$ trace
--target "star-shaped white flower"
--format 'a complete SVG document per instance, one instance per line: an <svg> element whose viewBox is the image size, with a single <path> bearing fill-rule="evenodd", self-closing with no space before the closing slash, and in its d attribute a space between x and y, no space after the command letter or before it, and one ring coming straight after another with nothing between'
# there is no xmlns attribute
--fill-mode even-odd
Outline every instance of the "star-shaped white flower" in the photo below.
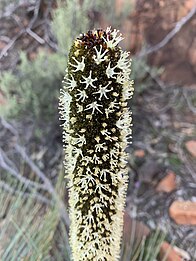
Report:
<svg viewBox="0 0 196 261"><path fill-rule="evenodd" d="M121 38L122 34L119 34L119 30L113 29L115 30L111 31L111 27L108 27L106 31L107 36L106 40L103 36L103 38L105 41L107 45L107 48L109 48L113 49L118 45L120 41L124 39L122 36ZM113 39L110 39L111 38Z"/></svg>
<svg viewBox="0 0 196 261"><path fill-rule="evenodd" d="M110 103L109 108L112 109L116 108L117 110L119 108L119 104L117 101L116 103L116 99Z"/></svg>
<svg viewBox="0 0 196 261"><path fill-rule="evenodd" d="M93 155L93 160L95 164L101 164L102 162L96 154Z"/></svg>
<svg viewBox="0 0 196 261"><path fill-rule="evenodd" d="M82 165L87 166L91 161L92 163L92 157L86 156L82 158Z"/></svg>
<svg viewBox="0 0 196 261"><path fill-rule="evenodd" d="M63 106L64 104L64 107L67 103L69 105L72 99L72 98L68 92L62 89L60 91L61 95L60 99L61 97L61 102Z"/></svg>
<svg viewBox="0 0 196 261"><path fill-rule="evenodd" d="M118 158L119 152L116 148L114 148L110 150L110 155L111 159L117 159Z"/></svg>
<svg viewBox="0 0 196 261"><path fill-rule="evenodd" d="M101 100L103 95L106 99L108 99L107 94L109 92L113 90L113 88L109 89L107 89L111 82L110 82L105 86L103 86L99 85L99 89L100 87L99 91L93 93L96 94L100 94L99 100Z"/></svg>
<svg viewBox="0 0 196 261"><path fill-rule="evenodd" d="M86 145L86 141L84 133L83 135L81 135L77 134L78 138L73 138L73 145L79 145L77 146L82 147L85 143Z"/></svg>
<svg viewBox="0 0 196 261"><path fill-rule="evenodd" d="M110 175L110 171L106 169L102 169L100 177L105 183L107 180L107 175Z"/></svg>
<svg viewBox="0 0 196 261"><path fill-rule="evenodd" d="M108 78L117 78L114 76L118 74L118 73L114 71L117 66L117 65L114 67L110 67L111 62L110 61L106 70L106 74Z"/></svg>
<svg viewBox="0 0 196 261"><path fill-rule="evenodd" d="M90 225L94 223L94 217L90 212L85 218L87 223Z"/></svg>
<svg viewBox="0 0 196 261"><path fill-rule="evenodd" d="M96 64L100 64L101 62L105 61L106 58L105 55L108 51L107 48L102 54L102 46L101 44L99 52L96 46L94 48L96 52L96 57L94 54L93 58L96 63Z"/></svg>
<svg viewBox="0 0 196 261"><path fill-rule="evenodd" d="M108 119L109 118L109 114L114 112L114 110L110 108L106 108L105 110L106 118Z"/></svg>
<svg viewBox="0 0 196 261"><path fill-rule="evenodd" d="M76 98L77 101L81 100L83 103L85 99L89 97L88 96L85 91L86 90L78 90L78 93L74 96L78 96L77 100Z"/></svg>
<svg viewBox="0 0 196 261"><path fill-rule="evenodd" d="M99 143L95 145L95 152L100 152L102 148L103 150L105 143L99 144L101 143Z"/></svg>
<svg viewBox="0 0 196 261"><path fill-rule="evenodd" d="M86 77L82 76L82 79L83 77L84 81L79 81L82 83L86 84L85 88L86 90L89 86L93 86L91 87L96 88L96 86L94 86L93 82L96 81L97 81L97 77L93 79L92 78L92 71L90 71L90 73L88 77Z"/></svg>
<svg viewBox="0 0 196 261"><path fill-rule="evenodd" d="M103 205L99 203L97 203L93 206L93 211L94 209L97 215L99 213L104 211L102 209L103 207ZM104 190L104 185L100 184L98 184L95 190L96 193L97 189L100 193L102 193L101 189L103 188Z"/></svg>
<svg viewBox="0 0 196 261"><path fill-rule="evenodd" d="M103 136L105 136L105 139L108 140L112 141L112 137L110 136L111 134L112 133L107 130L105 129L100 131Z"/></svg>
<svg viewBox="0 0 196 261"><path fill-rule="evenodd" d="M84 62L85 58L83 57L82 56L82 60L80 63L75 57L71 58L77 63L75 64L68 63L75 68L76 68L74 71L74 72L81 71L83 72L85 67L85 63Z"/></svg>
<svg viewBox="0 0 196 261"><path fill-rule="evenodd" d="M117 63L117 67L124 71L126 71L130 72L131 70L130 71L130 66L131 60L128 59L130 54L129 52L121 52L121 54L120 58Z"/></svg>
<svg viewBox="0 0 196 261"><path fill-rule="evenodd" d="M99 111L102 115L102 113L99 109L99 107L103 107L103 105L97 104L96 100L95 102L90 103L92 104L87 105L87 106L85 110L89 110L92 109L92 114L94 114L95 110Z"/></svg>
<svg viewBox="0 0 196 261"><path fill-rule="evenodd" d="M74 79L73 75L71 75L71 78L68 78L68 76L64 78L63 83L65 84L64 88L67 89L71 90L72 91L77 85L77 83Z"/></svg>

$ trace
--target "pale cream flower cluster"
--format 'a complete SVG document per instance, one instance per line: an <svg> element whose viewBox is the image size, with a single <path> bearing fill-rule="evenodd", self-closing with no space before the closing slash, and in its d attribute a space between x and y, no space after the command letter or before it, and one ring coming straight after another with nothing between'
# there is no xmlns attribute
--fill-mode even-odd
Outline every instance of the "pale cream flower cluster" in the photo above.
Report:
<svg viewBox="0 0 196 261"><path fill-rule="evenodd" d="M70 51L69 61L67 73L64 80L64 87L61 91L60 106L61 120L63 120L63 138L65 149L65 161L66 177L69 178L69 212L71 221L70 234L70 239L74 261L115 261L119 259L123 220L123 214L128 178L126 146L131 135L131 113L128 108L127 101L133 94L133 82L129 80L131 70L130 65L129 53L122 51L118 44L123 39L117 30L112 30L108 27L105 31L99 30L87 33L75 41Z"/></svg>

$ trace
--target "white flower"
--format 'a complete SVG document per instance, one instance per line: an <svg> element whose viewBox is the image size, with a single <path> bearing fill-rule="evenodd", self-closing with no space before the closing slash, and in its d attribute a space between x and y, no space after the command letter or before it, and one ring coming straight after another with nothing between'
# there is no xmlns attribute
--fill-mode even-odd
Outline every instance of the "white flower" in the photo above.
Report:
<svg viewBox="0 0 196 261"><path fill-rule="evenodd" d="M92 158L90 156L86 156L82 158L82 165L83 165L87 166L91 161L92 163Z"/></svg>
<svg viewBox="0 0 196 261"><path fill-rule="evenodd" d="M85 91L86 90L78 90L78 93L74 96L80 96L76 99L77 101L81 100L83 103L86 97L87 99L88 97Z"/></svg>
<svg viewBox="0 0 196 261"><path fill-rule="evenodd" d="M96 63L99 64L100 64L103 60L104 62L106 57L104 57L105 55L108 51L107 49L102 53L101 54L102 50L102 46L101 44L99 52L96 46L94 48L96 52L96 57L94 54L93 58Z"/></svg>
<svg viewBox="0 0 196 261"><path fill-rule="evenodd" d="M83 110L83 106L79 104L76 105L78 109L77 112L78 113L82 112Z"/></svg>
<svg viewBox="0 0 196 261"><path fill-rule="evenodd" d="M113 75L117 75L118 73L114 71L117 66L113 67L114 68L110 67L111 62L110 61L106 70L106 74L108 78L115 78L113 79L117 78Z"/></svg>
<svg viewBox="0 0 196 261"><path fill-rule="evenodd" d="M128 80L124 82L123 89L123 98L126 100L130 99L132 97L134 89L132 86L134 83L133 79L132 81L128 81Z"/></svg>
<svg viewBox="0 0 196 261"><path fill-rule="evenodd" d="M101 130L101 134L106 137L104 138L107 140L108 140L112 141L112 137L110 135L111 133L107 131L109 130Z"/></svg>
<svg viewBox="0 0 196 261"><path fill-rule="evenodd" d="M90 227L85 225L82 225L81 228L83 229L82 233L84 237L85 237L87 241L92 238L91 231Z"/></svg>
<svg viewBox="0 0 196 261"><path fill-rule="evenodd" d="M120 58L117 63L117 67L121 69L123 71L127 71L125 72L130 73L131 69L130 68L130 62L131 62L128 58L130 53L128 52L121 52L121 54Z"/></svg>
<svg viewBox="0 0 196 261"><path fill-rule="evenodd" d="M102 135L106 135L106 136L111 134L111 132L109 132L106 130L102 130L101 133Z"/></svg>
<svg viewBox="0 0 196 261"><path fill-rule="evenodd" d="M77 134L78 138L72 138L73 140L73 145L77 145L81 147L85 144L86 144L86 141L84 133L83 135L81 135Z"/></svg>
<svg viewBox="0 0 196 261"><path fill-rule="evenodd" d="M110 160L111 170L112 168L112 170L118 166L118 160L112 160L114 159Z"/></svg>
<svg viewBox="0 0 196 261"><path fill-rule="evenodd" d="M96 88L96 86L94 86L93 82L98 80L97 79L97 78L92 79L92 71L90 71L90 73L88 77L86 77L82 76L82 79L83 77L84 81L79 81L82 83L86 84L85 89L87 89L89 85L93 87L94 88Z"/></svg>
<svg viewBox="0 0 196 261"><path fill-rule="evenodd" d="M117 101L116 103L116 99L110 103L109 108L112 109L116 108L117 110L119 108L119 104Z"/></svg>
<svg viewBox="0 0 196 261"><path fill-rule="evenodd" d="M131 117L131 113L127 111L127 112L124 113L123 116L122 115L116 123L116 126L121 129L125 129L129 127L131 123L132 119Z"/></svg>
<svg viewBox="0 0 196 261"><path fill-rule="evenodd" d="M105 162L108 158L109 160L109 154L104 154L102 157L102 158Z"/></svg>
<svg viewBox="0 0 196 261"><path fill-rule="evenodd" d="M101 204L97 203L93 206L93 210L97 211L96 212L96 214L101 213L99 212L103 212L102 207L104 206ZM101 184L98 184L95 191L96 193L97 189L100 191L101 191L102 186L103 187L105 186ZM101 193L103 192L100 192L100 194Z"/></svg>
<svg viewBox="0 0 196 261"><path fill-rule="evenodd" d="M87 106L85 110L89 110L92 109L92 114L94 114L95 110L99 111L102 115L102 113L99 109L99 107L103 107L103 105L97 104L96 100L95 102L90 103L92 104L87 105Z"/></svg>
<svg viewBox="0 0 196 261"><path fill-rule="evenodd" d="M75 57L71 58L78 64L74 64L68 63L75 68L76 68L74 71L74 72L81 71L83 72L85 67L85 63L84 62L85 58L83 57L82 56L82 61L81 62L77 61Z"/></svg>
<svg viewBox="0 0 196 261"><path fill-rule="evenodd" d="M101 164L102 162L102 160L101 162L99 158L95 153L93 156L94 163L97 164Z"/></svg>
<svg viewBox="0 0 196 261"><path fill-rule="evenodd" d="M95 152L100 152L102 148L103 150L104 148L105 143L101 143L103 144L96 144L95 147Z"/></svg>
<svg viewBox="0 0 196 261"><path fill-rule="evenodd" d="M59 107L61 111L60 114L60 120L61 120L65 121L64 125L67 129L67 125L68 123L70 118L69 115L69 109L72 98L69 94L69 93L64 90L60 90L61 96L60 95L60 100Z"/></svg>
<svg viewBox="0 0 196 261"><path fill-rule="evenodd" d="M76 155L76 159L80 154L83 158L82 150L78 148L74 147L73 148L72 152L75 157Z"/></svg>
<svg viewBox="0 0 196 261"><path fill-rule="evenodd" d="M63 78L66 80L62 82L64 83L68 86L64 86L65 89L70 89L71 91L77 86L77 82L75 81L73 75L71 75L71 79L67 77Z"/></svg>
<svg viewBox="0 0 196 261"><path fill-rule="evenodd" d="M118 157L119 151L115 148L110 150L110 155L111 159L117 159Z"/></svg>
<svg viewBox="0 0 196 261"><path fill-rule="evenodd" d="M106 96L107 92L109 92L113 90L113 86L111 89L107 89L108 87L111 83L110 81L106 86L103 86L99 85L99 91L93 93L96 94L100 94L99 100L101 100L102 96L103 96L107 99L108 99L107 94Z"/></svg>
<svg viewBox="0 0 196 261"><path fill-rule="evenodd" d="M87 223L91 225L93 222L94 224L94 217L90 212L86 217L86 219Z"/></svg>
<svg viewBox="0 0 196 261"><path fill-rule="evenodd" d="M92 184L96 184L95 179L91 176L93 175L83 175L82 174L83 178L82 177L78 183L78 185L81 184L81 189L82 187L85 191L88 190L90 181Z"/></svg>
<svg viewBox="0 0 196 261"><path fill-rule="evenodd" d="M103 36L103 38L105 41L107 45L107 48L109 48L113 49L118 45L120 41L124 39L122 36L121 38L122 34L119 34L118 36L119 30L114 29L112 32L110 27L108 27L106 31L107 35L107 36L106 40ZM109 38L111 37L112 39Z"/></svg>
<svg viewBox="0 0 196 261"><path fill-rule="evenodd" d="M99 194L103 194L102 191L102 190L109 191L111 190L108 188L108 184L102 184L100 183L96 185L95 192L97 192L98 190Z"/></svg>
<svg viewBox="0 0 196 261"><path fill-rule="evenodd" d="M101 172L101 176L100 177L105 183L107 180L107 174L110 174L110 171L106 169L102 169Z"/></svg>
<svg viewBox="0 0 196 261"><path fill-rule="evenodd" d="M108 119L109 118L109 114L113 112L114 112L114 110L110 108L106 108L105 110L106 118Z"/></svg>
<svg viewBox="0 0 196 261"><path fill-rule="evenodd" d="M125 84L123 83L127 80L124 74L123 73L119 73L117 76L117 80L116 78L117 83L121 84Z"/></svg>

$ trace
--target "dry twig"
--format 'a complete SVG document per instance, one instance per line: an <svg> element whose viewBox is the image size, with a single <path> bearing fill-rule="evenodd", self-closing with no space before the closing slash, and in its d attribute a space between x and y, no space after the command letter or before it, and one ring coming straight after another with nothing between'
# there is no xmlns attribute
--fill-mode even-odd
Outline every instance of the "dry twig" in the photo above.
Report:
<svg viewBox="0 0 196 261"><path fill-rule="evenodd" d="M196 114L196 107L194 107L189 97L188 98L187 89L184 88L183 91L183 95L185 99L190 110L191 111L195 114Z"/></svg>
<svg viewBox="0 0 196 261"><path fill-rule="evenodd" d="M25 31L24 29L20 31L19 30L18 34L13 37L9 42L2 50L0 54L0 60L5 56L6 56L9 49L15 44L16 40L20 38Z"/></svg>
<svg viewBox="0 0 196 261"><path fill-rule="evenodd" d="M42 0L38 0L37 2L36 0L36 4L34 8L34 15L29 24L27 28L20 28L20 30L9 42L3 49L0 54L0 60L5 56L6 56L8 51L23 34L26 33L28 34L41 44L44 44L45 42L43 39L34 32L33 33L32 29L38 17L41 1ZM13 18L13 14L16 9L22 4L20 3L16 8L12 8L10 12L10 14Z"/></svg>
<svg viewBox="0 0 196 261"><path fill-rule="evenodd" d="M44 44L45 43L44 39L42 39L39 35L34 32L29 28L28 29L27 27L26 32L38 42L41 44Z"/></svg>
<svg viewBox="0 0 196 261"><path fill-rule="evenodd" d="M162 48L169 43L174 36L181 30L183 26L189 22L196 13L196 6L194 6L188 14L179 21L177 22L175 27L168 33L162 41L155 45L147 49L142 50L139 54L136 55L136 58L141 58L150 54L156 52L160 49Z"/></svg>
<svg viewBox="0 0 196 261"><path fill-rule="evenodd" d="M49 205L52 205L52 202L48 199L36 191L35 193L30 193L19 190L14 189L5 182L1 181L0 182L0 187L1 189L6 191L14 195L16 195L16 194L20 195L24 198L27 198L32 197L41 202L42 203Z"/></svg>
<svg viewBox="0 0 196 261"><path fill-rule="evenodd" d="M23 159L29 166L38 177L44 182L45 186L50 194L53 196L57 203L62 217L64 220L67 226L69 226L69 219L68 214L65 208L65 206L63 202L60 198L50 181L45 175L35 164L30 158L27 154L24 148L23 148L17 144L14 145L16 146L14 146L16 150L21 156Z"/></svg>
<svg viewBox="0 0 196 261"><path fill-rule="evenodd" d="M10 164L8 164L8 162L10 163L10 159L8 159L8 158L3 150L0 147L0 164L1 168L8 172L9 173L18 180L25 185L25 186L30 188L31 187L35 190L43 189L41 190L47 190L47 188L42 184L40 184L24 177L25 176L21 176L19 172Z"/></svg>
<svg viewBox="0 0 196 261"><path fill-rule="evenodd" d="M65 207L64 203L56 191L51 182L45 175L31 159L28 155L23 147L16 143L14 146L14 147L18 153L19 153L22 158L28 165L37 176L37 177L43 181L43 186L45 190L52 195L58 206L60 214L64 221L67 227L69 227L69 219L68 214ZM4 127L10 131L12 131L10 132L18 137L17 131L15 130L13 126L4 119L1 121Z"/></svg>

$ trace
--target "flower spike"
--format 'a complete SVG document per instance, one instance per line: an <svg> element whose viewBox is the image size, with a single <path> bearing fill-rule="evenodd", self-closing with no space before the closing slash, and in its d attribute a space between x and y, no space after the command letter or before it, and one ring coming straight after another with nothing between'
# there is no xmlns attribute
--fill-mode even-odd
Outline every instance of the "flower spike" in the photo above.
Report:
<svg viewBox="0 0 196 261"><path fill-rule="evenodd" d="M131 114L127 106L127 99L131 98L133 93L132 81L129 80L130 68L129 52L125 52L118 46L119 42L123 39L119 31L109 27L105 30L95 30L81 35L74 42L70 50L69 56L68 69L64 81L64 86L61 92L59 107L60 109L60 118L63 122L63 141L65 144L65 167L66 177L69 178L69 202L70 208L69 213L71 221L70 232L70 239L73 261L119 261L123 222L123 214L128 178L128 170L126 164L128 156L125 149L130 140L131 134Z"/></svg>

